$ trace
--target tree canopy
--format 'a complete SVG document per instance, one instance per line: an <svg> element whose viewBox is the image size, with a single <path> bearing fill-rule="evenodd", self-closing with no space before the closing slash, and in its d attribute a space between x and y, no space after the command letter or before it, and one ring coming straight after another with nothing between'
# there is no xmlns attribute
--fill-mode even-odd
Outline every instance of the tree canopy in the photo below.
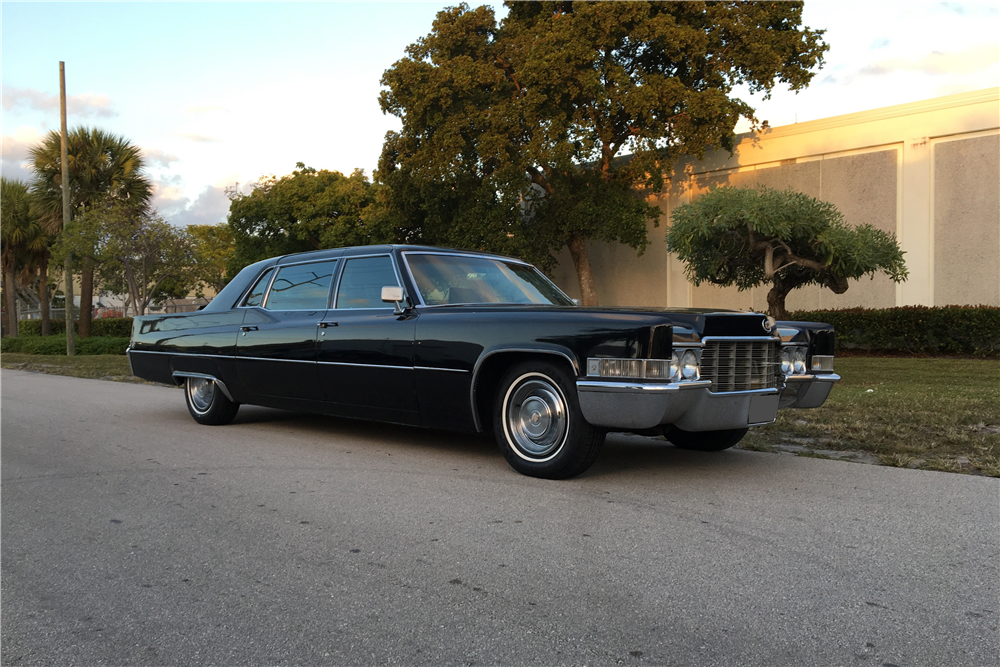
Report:
<svg viewBox="0 0 1000 667"><path fill-rule="evenodd" d="M755 121L753 107L733 94L735 85L766 94L780 83L797 90L807 85L827 48L818 32L801 26L802 3L686 2L509 2L507 17L498 23L490 6L471 9L465 4L439 12L430 34L407 47L407 55L385 72L380 100L383 111L401 117L402 131L387 133L377 178L391 186L391 210L401 218L407 239L519 254L544 266L552 266L551 252L568 247L579 277L585 303L597 303L585 242L589 239L623 242L641 252L647 244L647 221L657 222L660 210L646 203L635 185L658 191L675 158L683 154L702 156L709 145L732 150L735 124L742 115Z"/></svg>
<svg viewBox="0 0 1000 667"><path fill-rule="evenodd" d="M791 190L758 189L721 187L675 209L666 238L669 250L677 254L686 265L687 276L695 283L708 282L722 286L735 286L741 291L767 283L772 286L768 294L769 314L780 319L786 319L785 298L794 289L810 284L823 285L840 295L848 289L850 280L881 272L896 282L904 281L908 274L901 251L894 236L867 224L852 228L845 223L842 214L831 204Z"/></svg>
<svg viewBox="0 0 1000 667"><path fill-rule="evenodd" d="M186 233L163 220L155 211L148 208L118 204L111 206L90 209L72 221L53 248L53 261L61 264L68 253L93 264L100 290L118 294L127 293L126 311L130 303L135 314L144 314L151 301L169 297L185 297L197 281L192 239Z"/></svg>
<svg viewBox="0 0 1000 667"><path fill-rule="evenodd" d="M234 239L235 251L228 265L230 278L246 265L271 256L334 247L390 242L395 240L394 231L382 213L385 208L377 206L379 186L372 186L361 170L356 170L349 178L337 171L317 170L300 162L291 174L280 177L270 176L259 179L248 194L232 193L228 222Z"/></svg>
<svg viewBox="0 0 1000 667"><path fill-rule="evenodd" d="M4 331L6 335L16 336L18 331L15 302L18 293L24 282L20 278L30 272L34 272L47 257L49 236L33 209L28 186L23 182L0 177L0 271L2 275L2 282L4 313Z"/></svg>
<svg viewBox="0 0 1000 667"><path fill-rule="evenodd" d="M123 204L136 210L147 206L152 197L152 184L142 171L144 166L141 150L125 138L100 129L80 126L68 132L67 143L71 218L94 208ZM52 234L62 228L62 179L61 134L54 130L47 133L39 144L33 147L29 152L35 177L32 187L32 194L43 223ZM94 266L86 260L81 267L81 293L79 331L81 337L89 336L94 278Z"/></svg>
<svg viewBox="0 0 1000 667"><path fill-rule="evenodd" d="M223 289L227 283L226 276L228 262L235 254L234 242L232 229L226 222L213 225L188 225L187 232L193 244L195 276L198 282L197 295L201 296L206 287L217 293Z"/></svg>

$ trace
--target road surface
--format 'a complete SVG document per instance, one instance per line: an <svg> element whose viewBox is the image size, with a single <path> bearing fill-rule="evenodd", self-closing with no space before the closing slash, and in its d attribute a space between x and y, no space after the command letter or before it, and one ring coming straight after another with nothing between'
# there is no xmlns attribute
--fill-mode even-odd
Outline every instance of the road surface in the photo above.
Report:
<svg viewBox="0 0 1000 667"><path fill-rule="evenodd" d="M358 665L766 665L997 665L1000 543L1000 480L741 451L702 455L636 436L611 436L595 467L579 478L555 483L513 473L491 442L471 436L243 407L233 425L209 428L192 422L178 389L2 371L2 657L3 665Z"/></svg>

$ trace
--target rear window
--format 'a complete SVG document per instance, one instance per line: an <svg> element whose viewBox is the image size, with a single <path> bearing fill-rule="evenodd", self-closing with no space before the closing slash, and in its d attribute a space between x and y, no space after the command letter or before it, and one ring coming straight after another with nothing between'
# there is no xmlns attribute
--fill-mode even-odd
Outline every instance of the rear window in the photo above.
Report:
<svg viewBox="0 0 1000 667"><path fill-rule="evenodd" d="M267 310L324 310L328 308L330 287L337 260L281 267L273 282L264 305Z"/></svg>

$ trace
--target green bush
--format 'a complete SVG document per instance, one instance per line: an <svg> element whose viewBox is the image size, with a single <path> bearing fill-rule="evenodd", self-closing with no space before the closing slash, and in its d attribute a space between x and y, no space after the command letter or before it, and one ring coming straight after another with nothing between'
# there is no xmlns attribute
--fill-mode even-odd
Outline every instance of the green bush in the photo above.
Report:
<svg viewBox="0 0 1000 667"><path fill-rule="evenodd" d="M21 335L17 337L3 337L0 341L0 350L4 353L20 353L42 355L66 355L66 341L64 335L38 336ZM119 337L105 336L103 337L92 337L85 339L77 339L75 343L75 352L79 355L102 355L107 354L124 355L129 342L129 337Z"/></svg>
<svg viewBox="0 0 1000 667"><path fill-rule="evenodd" d="M91 325L91 336L98 337L131 337L133 318L129 317L123 318L101 318L93 319Z"/></svg>
<svg viewBox="0 0 1000 667"><path fill-rule="evenodd" d="M131 337L132 318L96 318L91 321L91 336L98 337ZM41 320L34 319L30 320L18 320L18 331L20 335L35 336L41 336ZM65 320L50 320L50 335L65 334ZM74 324L76 332L80 330L78 319Z"/></svg>
<svg viewBox="0 0 1000 667"><path fill-rule="evenodd" d="M41 336L41 320L37 319L32 319L28 320L18 320L18 332L19 336ZM50 320L50 335L65 334L65 320L60 319L58 320ZM74 330L78 332L78 321L74 321Z"/></svg>
<svg viewBox="0 0 1000 667"><path fill-rule="evenodd" d="M789 314L792 320L825 322L835 326L838 350L937 355L963 355L983 357L1000 356L1000 308L989 306L951 306L937 307L909 306L886 309L864 309L860 308L819 311L800 311Z"/></svg>

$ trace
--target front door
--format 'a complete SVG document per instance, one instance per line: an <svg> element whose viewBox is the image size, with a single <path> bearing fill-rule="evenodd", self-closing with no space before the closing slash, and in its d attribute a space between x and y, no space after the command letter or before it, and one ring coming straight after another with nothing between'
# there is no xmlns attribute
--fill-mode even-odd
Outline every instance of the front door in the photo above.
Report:
<svg viewBox="0 0 1000 667"><path fill-rule="evenodd" d="M319 331L317 360L320 382L327 400L350 409L346 413L362 417L408 422L418 422L413 367L415 320L411 315L396 315L392 306L381 301L381 289L385 286L398 286L399 282L391 258L387 255L346 259L336 293L335 308L328 311Z"/></svg>

